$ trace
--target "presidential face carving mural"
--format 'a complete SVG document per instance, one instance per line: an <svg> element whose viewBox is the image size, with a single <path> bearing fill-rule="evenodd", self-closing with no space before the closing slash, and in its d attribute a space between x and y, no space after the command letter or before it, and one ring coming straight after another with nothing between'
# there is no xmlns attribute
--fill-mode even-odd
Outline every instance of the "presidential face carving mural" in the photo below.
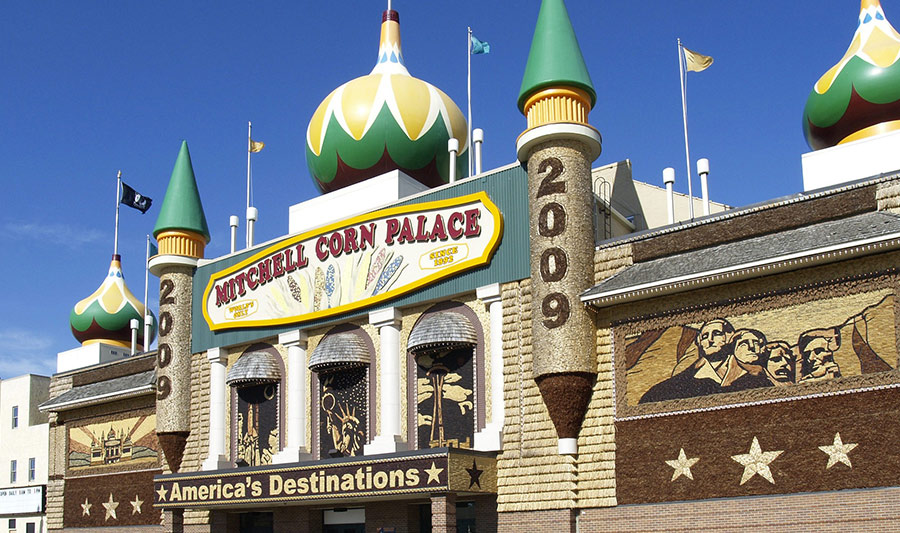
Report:
<svg viewBox="0 0 900 533"><path fill-rule="evenodd" d="M471 347L462 349L437 351L419 354L416 358L417 378L417 428L419 448L440 447L450 447L471 448L474 432L473 351Z"/></svg>
<svg viewBox="0 0 900 533"><path fill-rule="evenodd" d="M629 405L687 398L752 389L825 381L841 377L889 370L898 366L894 322L894 297L890 289L803 303L791 307L787 316L784 308L760 311L736 316L715 316L706 321L647 330L625 336L626 379L627 383L626 399Z"/></svg>

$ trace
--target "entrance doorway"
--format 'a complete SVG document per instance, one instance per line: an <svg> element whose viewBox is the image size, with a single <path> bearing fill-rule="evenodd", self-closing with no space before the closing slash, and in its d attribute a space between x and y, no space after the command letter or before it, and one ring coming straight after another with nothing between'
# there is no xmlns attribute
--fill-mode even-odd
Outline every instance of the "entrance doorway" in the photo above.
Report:
<svg viewBox="0 0 900 533"><path fill-rule="evenodd" d="M456 505L456 513L457 533L476 533L475 511L474 502L458 502ZM419 525L421 533L432 533L432 525L431 504L424 504L419 506Z"/></svg>
<svg viewBox="0 0 900 533"><path fill-rule="evenodd" d="M351 509L341 508L329 509L323 511L323 533L365 533L365 509L361 508Z"/></svg>
<svg viewBox="0 0 900 533"><path fill-rule="evenodd" d="M239 529L240 533L274 533L273 520L273 513L269 512L248 512L240 514L240 524Z"/></svg>

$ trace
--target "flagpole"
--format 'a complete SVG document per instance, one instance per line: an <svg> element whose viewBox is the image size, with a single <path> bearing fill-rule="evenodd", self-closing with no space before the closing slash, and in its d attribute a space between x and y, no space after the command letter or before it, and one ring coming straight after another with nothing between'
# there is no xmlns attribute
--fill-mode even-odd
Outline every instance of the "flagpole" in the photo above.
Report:
<svg viewBox="0 0 900 533"><path fill-rule="evenodd" d="M121 196L120 197L121 183L121 177L122 173L120 169L117 174L116 197L115 224L114 235L114 256L118 254L118 236L119 214L119 208Z"/></svg>
<svg viewBox="0 0 900 533"><path fill-rule="evenodd" d="M685 76L684 68L683 47L679 37L677 41L678 47L678 57L680 76L682 105L683 111L683 119L687 176L689 197L689 216L692 221L694 218L694 211L692 189L692 178L689 151L686 103Z"/></svg>
<svg viewBox="0 0 900 533"><path fill-rule="evenodd" d="M467 52L467 92L468 112L467 149L468 172L468 176L472 177L472 169L473 165L472 160L471 140L472 130L472 107L471 84L471 66L472 44L472 32L471 27L468 27ZM452 176L450 181L453 181Z"/></svg>
<svg viewBox="0 0 900 533"><path fill-rule="evenodd" d="M248 133L247 156L247 179L246 202L246 208L245 212L248 216L246 226L246 244L249 249L250 245L250 225L249 216L250 200L251 178L251 128L252 126L251 121L248 121Z"/></svg>
<svg viewBox="0 0 900 533"><path fill-rule="evenodd" d="M149 351L150 331L151 326L149 321L150 313L148 305L148 294L149 272L150 244L150 237L147 233L146 240L145 276L144 305L144 315L143 319L144 323L143 352Z"/></svg>

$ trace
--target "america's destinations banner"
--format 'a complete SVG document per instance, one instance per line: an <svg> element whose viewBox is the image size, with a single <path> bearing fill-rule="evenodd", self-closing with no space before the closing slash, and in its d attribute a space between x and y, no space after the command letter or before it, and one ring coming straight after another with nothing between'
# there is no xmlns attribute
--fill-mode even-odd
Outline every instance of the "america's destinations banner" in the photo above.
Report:
<svg viewBox="0 0 900 533"><path fill-rule="evenodd" d="M303 322L370 306L418 289L469 269L489 263L503 232L501 212L484 191L451 199L392 208L363 215L285 239L228 268L213 274L204 292L204 316L211 330L279 325Z"/></svg>

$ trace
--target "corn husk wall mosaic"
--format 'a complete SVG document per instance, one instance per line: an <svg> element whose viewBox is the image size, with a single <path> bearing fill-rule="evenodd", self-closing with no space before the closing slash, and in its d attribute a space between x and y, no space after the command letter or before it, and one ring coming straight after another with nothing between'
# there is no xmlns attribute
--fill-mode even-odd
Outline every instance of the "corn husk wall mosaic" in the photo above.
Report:
<svg viewBox="0 0 900 533"><path fill-rule="evenodd" d="M159 452L155 432L156 414L148 415L85 425L71 428L69 432L68 455L68 469L74 473L88 469L102 469L114 465L123 466L127 464L130 469L151 468L158 468Z"/></svg>
<svg viewBox="0 0 900 533"><path fill-rule="evenodd" d="M707 319L623 334L627 385L626 398L628 406L761 388L789 386L896 369L898 356L895 331L894 291L888 288L877 291L840 296L797 304L786 308L769 309L733 316L712 312Z"/></svg>

